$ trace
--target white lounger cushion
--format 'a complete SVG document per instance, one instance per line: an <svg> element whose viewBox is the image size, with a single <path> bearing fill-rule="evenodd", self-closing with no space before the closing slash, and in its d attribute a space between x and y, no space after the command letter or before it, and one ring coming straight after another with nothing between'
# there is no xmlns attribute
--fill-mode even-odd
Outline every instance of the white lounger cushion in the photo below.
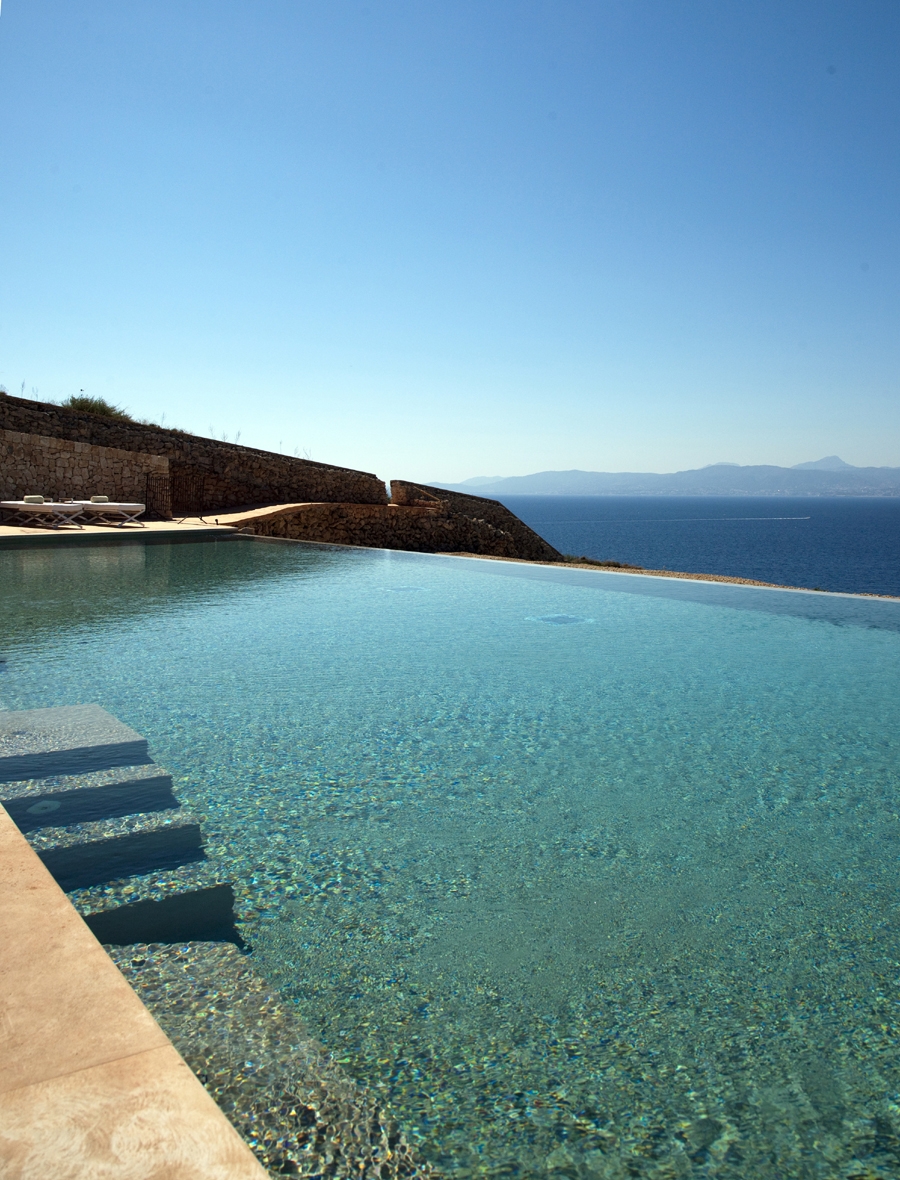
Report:
<svg viewBox="0 0 900 1180"><path fill-rule="evenodd" d="M89 511L95 511L100 513L120 511L126 511L131 512L145 509L145 505L140 503L106 501L102 502L92 500L79 502L83 509Z"/></svg>
<svg viewBox="0 0 900 1180"><path fill-rule="evenodd" d="M62 503L42 499L39 503L33 500L17 501L6 501L0 502L0 507L38 514L59 512L70 514L78 514L83 507L75 502Z"/></svg>

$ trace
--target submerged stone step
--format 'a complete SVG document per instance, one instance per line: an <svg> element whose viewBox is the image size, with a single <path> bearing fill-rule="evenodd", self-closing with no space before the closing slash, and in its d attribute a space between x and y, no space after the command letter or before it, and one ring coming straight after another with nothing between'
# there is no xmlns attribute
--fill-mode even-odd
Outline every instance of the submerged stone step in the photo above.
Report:
<svg viewBox="0 0 900 1180"><path fill-rule="evenodd" d="M100 786L53 791L11 799L0 798L0 802L23 833L50 826L61 827L136 814L156 812L179 808L180 804L174 794L171 775L161 773L134 780Z"/></svg>
<svg viewBox="0 0 900 1180"><path fill-rule="evenodd" d="M3 801L31 797L33 801L42 795L65 791L73 791L123 784L170 773L151 759L146 759L134 766L117 766L100 770L93 770L75 774L55 774L4 782L0 788Z"/></svg>
<svg viewBox="0 0 900 1180"><path fill-rule="evenodd" d="M201 822L199 817L190 810L180 808L156 812L142 813L73 824L66 827L42 827L29 832L26 837L30 845L39 853L59 848L87 844L170 827L180 827Z"/></svg>
<svg viewBox="0 0 900 1180"><path fill-rule="evenodd" d="M154 871L137 877L122 878L100 884L68 891L68 895L72 903L82 916L145 900L160 900L171 896L206 888L221 883L225 870L210 854L209 847L203 847L208 859L186 863L177 867ZM50 844L45 838L46 829L32 834L29 839L36 850L70 842L63 838ZM105 822L111 825L123 825L133 823L130 818ZM175 815L180 819L180 813L163 813L168 816ZM197 818L190 816L192 822Z"/></svg>
<svg viewBox="0 0 900 1180"><path fill-rule="evenodd" d="M0 712L0 783L59 775L76 774L119 766L131 766L151 763L146 740L96 704L30 710Z"/></svg>
<svg viewBox="0 0 900 1180"><path fill-rule="evenodd" d="M42 861L61 887L67 891L179 866L205 859L200 824L167 825L106 839L36 850Z"/></svg>
<svg viewBox="0 0 900 1180"><path fill-rule="evenodd" d="M245 945L235 925L233 887L226 883L219 883L212 886L155 900L148 899L85 915L84 920L100 942L112 945L128 945L136 943L231 942L241 948Z"/></svg>

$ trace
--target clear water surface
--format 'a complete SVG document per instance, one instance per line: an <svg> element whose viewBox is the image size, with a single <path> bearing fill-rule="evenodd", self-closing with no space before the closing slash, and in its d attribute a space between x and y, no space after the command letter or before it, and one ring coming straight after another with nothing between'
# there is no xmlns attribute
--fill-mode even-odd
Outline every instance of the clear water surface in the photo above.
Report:
<svg viewBox="0 0 900 1180"><path fill-rule="evenodd" d="M351 1073L381 1094L412 1139L449 1174L592 1177L883 1177L900 1175L900 979L898 743L900 739L900 607L895 603L376 551L240 542L0 552L3 630L0 699L7 709L96 701L148 737L156 757L177 774L179 796L202 811L210 854L240 890L242 927L258 968L294 999L311 1026Z"/></svg>

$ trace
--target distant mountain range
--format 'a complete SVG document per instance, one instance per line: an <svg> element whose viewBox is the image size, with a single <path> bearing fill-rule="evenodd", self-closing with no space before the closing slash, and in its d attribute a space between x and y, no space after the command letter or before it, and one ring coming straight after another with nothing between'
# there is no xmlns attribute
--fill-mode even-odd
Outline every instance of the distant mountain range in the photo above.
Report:
<svg viewBox="0 0 900 1180"><path fill-rule="evenodd" d="M665 474L620 472L548 471L517 477L475 477L458 484L435 483L430 486L487 497L521 494L550 495L669 495L876 496L900 496L900 467L854 467L833 455L819 460L798 464L789 468L767 465L744 466L721 462L704 468Z"/></svg>

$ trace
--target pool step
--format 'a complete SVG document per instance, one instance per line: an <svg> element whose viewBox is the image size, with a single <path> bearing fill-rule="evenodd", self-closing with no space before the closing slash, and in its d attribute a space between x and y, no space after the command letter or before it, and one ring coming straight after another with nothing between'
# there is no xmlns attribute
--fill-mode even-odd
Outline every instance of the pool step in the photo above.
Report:
<svg viewBox="0 0 900 1180"><path fill-rule="evenodd" d="M72 789L50 790L40 794L27 794L18 798L0 799L10 816L24 834L46 827L67 827L74 824L83 824L105 819L177 809L180 805L174 794L171 776L164 773L148 774L145 769L144 776L129 781L109 783L92 787L77 787Z"/></svg>
<svg viewBox="0 0 900 1180"><path fill-rule="evenodd" d="M122 837L174 827L181 827L191 824L197 825L201 822L199 817L189 810L179 807L163 811L132 814L74 824L64 827L43 827L27 834L28 843L40 854L52 849L116 839Z"/></svg>
<svg viewBox="0 0 900 1180"><path fill-rule="evenodd" d="M181 810L170 776L151 760L146 740L95 704L0 714L0 801L100 941L117 944L194 940L227 941L244 946L235 925L233 888L220 881L206 858L199 819Z"/></svg>
<svg viewBox="0 0 900 1180"><path fill-rule="evenodd" d="M145 831L134 832L106 839L60 846L38 851L40 858L63 890L68 891L165 869L172 869L188 863L205 860L200 824L171 824Z"/></svg>
<svg viewBox="0 0 900 1180"><path fill-rule="evenodd" d="M117 767L151 763L147 741L99 706L91 704L21 711L0 711L0 783L58 775L74 774Z"/></svg>
<svg viewBox="0 0 900 1180"><path fill-rule="evenodd" d="M84 920L100 942L115 945L127 945L135 943L172 943L192 941L211 942L231 942L243 949L244 944L235 926L234 911L234 892L230 884L220 883L210 887L177 894L161 899L147 899L84 915Z"/></svg>
<svg viewBox="0 0 900 1180"><path fill-rule="evenodd" d="M0 801L63 889L67 891L176 867L205 858L198 819L183 812L174 793L171 776L154 765L71 775L60 775L8 784Z"/></svg>
<svg viewBox="0 0 900 1180"><path fill-rule="evenodd" d="M83 916L120 905L146 900L158 900L182 893L210 887L222 883L221 871L212 860L204 859L185 863L180 866L160 869L141 875L115 879L107 882L68 891L71 901Z"/></svg>

